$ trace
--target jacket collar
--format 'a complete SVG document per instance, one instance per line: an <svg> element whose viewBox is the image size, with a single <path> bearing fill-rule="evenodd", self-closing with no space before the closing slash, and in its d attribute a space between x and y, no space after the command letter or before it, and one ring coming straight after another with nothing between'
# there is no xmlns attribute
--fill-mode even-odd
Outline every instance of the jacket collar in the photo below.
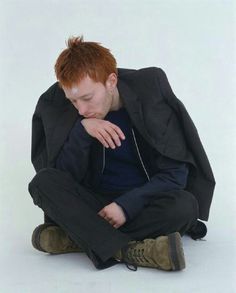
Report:
<svg viewBox="0 0 236 293"><path fill-rule="evenodd" d="M126 84L122 79L119 79L118 82L117 87L121 98L124 104L124 106L128 113L133 124L139 132L146 140L152 144L155 144L152 137L149 134L146 129L144 119L141 101L140 100L136 93L132 90L133 89Z"/></svg>

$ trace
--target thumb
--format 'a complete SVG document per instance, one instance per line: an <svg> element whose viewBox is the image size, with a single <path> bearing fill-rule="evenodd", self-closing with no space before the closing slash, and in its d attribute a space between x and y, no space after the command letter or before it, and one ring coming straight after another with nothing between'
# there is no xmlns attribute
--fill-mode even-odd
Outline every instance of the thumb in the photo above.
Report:
<svg viewBox="0 0 236 293"><path fill-rule="evenodd" d="M98 215L104 217L105 215L105 213L103 209L99 211Z"/></svg>

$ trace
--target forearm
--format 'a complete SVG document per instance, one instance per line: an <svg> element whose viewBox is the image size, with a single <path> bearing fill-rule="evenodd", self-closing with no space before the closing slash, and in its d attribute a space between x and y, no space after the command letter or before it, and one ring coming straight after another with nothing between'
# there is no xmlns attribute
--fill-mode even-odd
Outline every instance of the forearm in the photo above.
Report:
<svg viewBox="0 0 236 293"><path fill-rule="evenodd" d="M145 184L139 187L135 188L128 192L123 194L119 197L113 200L124 209L129 219L133 219L153 198L158 196L158 193L163 192L174 190L179 190L184 189L187 183L188 169L185 163L181 167L177 168L170 169L157 174L151 178L151 180Z"/></svg>

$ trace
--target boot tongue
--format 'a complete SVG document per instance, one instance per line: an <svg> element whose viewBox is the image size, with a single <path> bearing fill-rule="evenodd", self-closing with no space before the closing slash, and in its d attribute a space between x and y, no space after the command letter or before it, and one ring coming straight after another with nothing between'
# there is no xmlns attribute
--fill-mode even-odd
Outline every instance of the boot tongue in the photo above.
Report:
<svg viewBox="0 0 236 293"><path fill-rule="evenodd" d="M137 265L133 264L123 260L122 255L122 250L118 250L113 257L118 261L123 262L124 262L126 266L129 270L136 271L137 271Z"/></svg>

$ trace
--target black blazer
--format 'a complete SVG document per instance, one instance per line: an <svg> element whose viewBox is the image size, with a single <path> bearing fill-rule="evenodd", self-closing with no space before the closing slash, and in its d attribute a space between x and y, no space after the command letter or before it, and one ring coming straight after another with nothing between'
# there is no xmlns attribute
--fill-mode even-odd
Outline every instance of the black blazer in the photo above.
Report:
<svg viewBox="0 0 236 293"><path fill-rule="evenodd" d="M170 86L165 73L161 68L150 67L137 70L131 69L124 69L118 68L118 90L123 99L125 107L135 127L145 141L160 154L166 157L183 162L189 163L190 168L186 190L194 194L198 201L199 205L199 218L203 220L208 220L210 207L215 185L215 181L213 173L196 128L184 105L174 94ZM32 124L32 140L31 159L36 171L46 167L55 167L56 159L71 129L76 121L83 118L69 101L65 97L64 91L55 83L44 93L40 97L33 115ZM162 161L158 161L159 167ZM86 166L86 162L80 164ZM81 174L81 179L84 175L85 174Z"/></svg>

